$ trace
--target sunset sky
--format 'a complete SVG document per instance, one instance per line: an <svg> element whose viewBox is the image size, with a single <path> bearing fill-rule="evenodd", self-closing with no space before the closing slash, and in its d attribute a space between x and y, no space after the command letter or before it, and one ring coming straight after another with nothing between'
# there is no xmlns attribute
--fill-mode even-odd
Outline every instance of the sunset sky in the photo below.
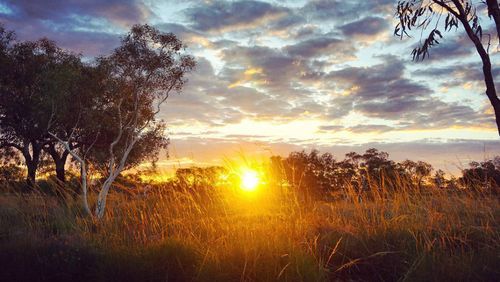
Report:
<svg viewBox="0 0 500 282"><path fill-rule="evenodd" d="M297 1L207 1L61 0L43 1L21 0L0 0L0 22L17 33L19 40L33 40L44 36L54 40L62 47L80 53L88 59L106 54L119 45L119 36L125 34L134 23L149 23L166 32L174 32L188 45L187 51L196 57L197 67L181 94L171 96L160 114L169 125L171 159L159 163L182 165L217 163L236 154L254 155L287 154L291 151L316 148L323 152L332 152L340 159L349 151L363 152L366 148L375 147L388 152L396 160L410 159L428 161L439 168L452 173L472 159L479 160L500 153L500 144L491 109L484 93L480 60L471 43L465 36L462 29L446 34L440 45L431 50L430 59L420 63L412 62L411 51L420 38L418 31L411 39L401 40L393 35L396 0L345 1L337 0ZM490 49L498 92L500 79L500 49L494 37ZM491 29L490 21L484 21L483 31Z"/></svg>

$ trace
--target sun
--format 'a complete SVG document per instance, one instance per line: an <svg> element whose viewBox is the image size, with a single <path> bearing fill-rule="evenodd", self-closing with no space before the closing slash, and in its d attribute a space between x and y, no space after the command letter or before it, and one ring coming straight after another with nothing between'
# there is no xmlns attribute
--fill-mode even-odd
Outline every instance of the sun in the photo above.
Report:
<svg viewBox="0 0 500 282"><path fill-rule="evenodd" d="M242 190L252 192L250 191L255 191L258 185L260 180L259 179L258 173L253 170L248 169L244 170L241 176L241 186L240 186Z"/></svg>

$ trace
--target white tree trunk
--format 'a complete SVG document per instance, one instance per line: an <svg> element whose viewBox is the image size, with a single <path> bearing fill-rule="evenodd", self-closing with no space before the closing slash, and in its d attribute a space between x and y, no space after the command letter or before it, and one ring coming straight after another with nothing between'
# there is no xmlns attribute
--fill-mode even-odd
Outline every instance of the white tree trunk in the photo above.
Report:
<svg viewBox="0 0 500 282"><path fill-rule="evenodd" d="M84 160L73 151L71 149L68 142L66 142L62 140L54 134L50 132L49 131L49 135L50 135L60 142L74 159L80 164L81 170L81 180L82 194L82 198L84 209L85 210L87 214L92 215L92 213L90 209L88 204L87 189L87 173L86 166Z"/></svg>
<svg viewBox="0 0 500 282"><path fill-rule="evenodd" d="M110 188L112 184L116 177L112 177L111 174L106 180L103 185L100 192L99 191L95 212L97 218L102 218L104 215L106 203L107 196Z"/></svg>
<svg viewBox="0 0 500 282"><path fill-rule="evenodd" d="M86 163L82 161L81 163L80 161L81 169L81 175L82 197L84 208L87 213L87 214L92 215L90 208L88 204L87 187L87 172L85 164ZM70 153L71 155L71 150Z"/></svg>
<svg viewBox="0 0 500 282"><path fill-rule="evenodd" d="M134 136L131 141L127 145L125 150L122 155L119 163L117 167L110 165L109 170L109 176L105 181L98 196L95 213L98 218L102 218L104 215L106 203L107 196L113 182L123 170L125 166L128 157L135 144L139 140L139 136ZM112 149L113 143L110 147L111 156L114 156ZM115 164L114 159L110 160L111 164Z"/></svg>

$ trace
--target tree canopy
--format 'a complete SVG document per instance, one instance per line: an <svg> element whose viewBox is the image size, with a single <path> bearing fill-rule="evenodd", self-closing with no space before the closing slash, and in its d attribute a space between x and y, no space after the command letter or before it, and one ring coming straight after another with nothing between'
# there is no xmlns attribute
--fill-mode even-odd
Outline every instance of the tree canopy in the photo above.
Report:
<svg viewBox="0 0 500 282"><path fill-rule="evenodd" d="M500 135L500 100L497 95L492 69L492 65L489 54L491 36L489 35L485 38L485 32L481 21L488 20L480 15L481 6L485 4L488 12L488 16L495 25L500 47L500 10L498 1L494 0L478 1L476 2L468 0L402 0L397 3L396 14L398 22L395 28L394 34L400 38L409 37L412 30L420 30L422 38L417 46L413 49L412 54L414 60L423 60L429 56L429 50L440 43L442 37L445 32L454 31L462 27L475 48L482 61L482 68L486 90L486 95L490 102L493 108L496 120L497 127ZM424 36L425 30L430 31Z"/></svg>
<svg viewBox="0 0 500 282"><path fill-rule="evenodd" d="M22 42L16 41L15 34L0 27L0 150L10 157L21 154L28 169L27 180L33 186L42 153L46 152L52 157L58 178L64 182L65 166L70 153L77 154L109 177L109 184L123 170L137 165L147 160L156 160L161 150L166 149L169 141L164 131L167 123L157 117L160 108L172 92L179 92L186 82L185 75L193 69L195 63L192 57L184 54L184 45L173 33L164 33L148 25L136 25L122 40L122 44L109 55L99 57L92 61L83 61L79 55L63 50L54 42L47 39Z"/></svg>
<svg viewBox="0 0 500 282"><path fill-rule="evenodd" d="M79 74L83 65L78 56L61 49L52 41L45 39L32 42L13 42L13 34L2 29L0 33L0 41L2 42L0 72L0 148L7 149L16 149L24 157L24 161L28 169L27 179L29 183L33 184L43 148L53 141L47 134L48 127L55 119L64 120L58 113L62 113L68 100L78 97Z"/></svg>

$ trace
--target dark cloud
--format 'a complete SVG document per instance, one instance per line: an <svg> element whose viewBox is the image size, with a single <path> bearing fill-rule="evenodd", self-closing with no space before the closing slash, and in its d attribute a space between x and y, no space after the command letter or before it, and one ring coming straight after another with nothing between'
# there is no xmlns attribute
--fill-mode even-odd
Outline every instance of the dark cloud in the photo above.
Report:
<svg viewBox="0 0 500 282"><path fill-rule="evenodd" d="M319 28L316 26L308 25L310 26L305 26L301 27L295 31L294 36L296 39L300 39L312 36L318 33Z"/></svg>
<svg viewBox="0 0 500 282"><path fill-rule="evenodd" d="M86 56L91 57L108 54L112 49L119 45L120 41L119 35L115 34L97 31L73 30L55 30L49 26L45 25L38 20L29 20L23 21L14 19L0 15L0 23L4 24L6 28L15 31L18 39L22 41L29 40L37 40L43 37L53 40L61 47L76 53L80 53Z"/></svg>
<svg viewBox="0 0 500 282"><path fill-rule="evenodd" d="M493 116L489 116L478 112L468 106L457 103L448 103L435 99L428 99L422 103L419 107L421 114L415 117L411 120L413 124L409 127L426 128L447 128L451 126L473 126L490 127L494 125L494 121Z"/></svg>
<svg viewBox="0 0 500 282"><path fill-rule="evenodd" d="M368 67L352 67L332 72L327 77L331 80L339 83L350 90L350 94L340 99L352 101L352 109L359 112L368 117L399 121L402 129L441 128L460 125L467 126L487 125L492 123L491 117L478 112L469 106L456 103L446 103L433 96L433 91L425 85L411 80L404 77L404 64L395 57L385 57L385 63Z"/></svg>
<svg viewBox="0 0 500 282"><path fill-rule="evenodd" d="M162 23L155 26L160 30L164 32L171 32L175 34L181 38L182 39L184 39L189 36L196 35L201 36L201 34L189 28L184 25L176 23L172 23L168 22L170 23Z"/></svg>
<svg viewBox="0 0 500 282"><path fill-rule="evenodd" d="M236 87L227 93L223 102L226 106L237 108L244 113L246 117L250 117L250 116L262 118L279 118L283 113L287 113L292 106L285 101L279 101L274 99L268 95L254 89L255 88L242 87Z"/></svg>
<svg viewBox="0 0 500 282"><path fill-rule="evenodd" d="M277 21L278 17L289 9L274 6L268 3L259 1L244 0L235 2L223 1L210 1L185 10L186 15L192 23L193 28L203 31L220 30L225 28L244 27L253 27L252 25L265 18L270 17ZM292 24L296 21L292 20L291 22L285 23L282 24L286 25Z"/></svg>
<svg viewBox="0 0 500 282"><path fill-rule="evenodd" d="M384 63L368 67L349 67L329 73L327 78L333 81L350 85L356 87L356 96L371 100L378 100L397 99L403 96L415 99L429 94L431 90L425 86L414 82L403 77L405 66L402 61L394 57L387 57Z"/></svg>
<svg viewBox="0 0 500 282"><path fill-rule="evenodd" d="M449 88L458 87L462 87L465 83L470 83L480 88L484 88L484 76L481 63L471 63L453 62L455 63L445 66L437 67L433 66L425 68L418 69L412 72L413 76L425 78L434 78L441 86ZM497 89L500 87L500 68L493 67L492 72ZM495 61L495 55L493 55L491 60Z"/></svg>
<svg viewBox="0 0 500 282"><path fill-rule="evenodd" d="M153 13L141 2L133 0L108 0L104 1L94 0L81 1L75 0L58 0L42 1L20 0L4 0L7 7L11 9L15 17L31 20L37 19L42 20L46 20L54 22L63 22L70 24L77 17L105 18L114 24L126 26L140 22L145 22Z"/></svg>
<svg viewBox="0 0 500 282"><path fill-rule="evenodd" d="M389 25L385 19L377 17L370 16L357 21L352 22L341 26L339 28L345 36L373 36L388 30Z"/></svg>
<svg viewBox="0 0 500 282"><path fill-rule="evenodd" d="M353 2L355 1L327 0L313 0L315 1L310 1L302 8L303 12L307 14L311 17L315 19L343 19L351 17L356 14L352 12L354 12L360 4Z"/></svg>
<svg viewBox="0 0 500 282"><path fill-rule="evenodd" d="M325 118L328 119L338 119L344 117L350 113L353 109L354 101L355 103L354 97L348 96L344 96L340 95L342 96L337 96L331 99L329 104L325 107L324 112Z"/></svg>
<svg viewBox="0 0 500 282"><path fill-rule="evenodd" d="M290 55L294 57L310 58L317 56L327 56L344 57L354 56L355 48L349 43L337 38L329 37L318 37L311 39L305 40L293 45L291 45L284 47L285 51Z"/></svg>
<svg viewBox="0 0 500 282"><path fill-rule="evenodd" d="M293 27L300 27L302 23L303 24L306 23L306 20L302 15L295 13L291 10L283 10L284 15L277 20L272 22L272 24L268 27L274 30L286 30Z"/></svg>
<svg viewBox="0 0 500 282"><path fill-rule="evenodd" d="M319 129L321 131L334 131L343 130L344 128L344 126L336 125L327 125L325 126L320 126Z"/></svg>
<svg viewBox="0 0 500 282"><path fill-rule="evenodd" d="M232 81L239 80L243 72L249 68L254 68L262 71L262 79L261 83L263 87L270 88L276 90L285 90L290 87L290 83L309 68L301 63L301 62L285 54L278 49L261 46L246 47L242 46L235 46L237 47L227 49L223 51L223 58L226 63L226 67L221 74ZM240 68L239 72L234 68Z"/></svg>
<svg viewBox="0 0 500 282"><path fill-rule="evenodd" d="M225 68L222 74L216 75L212 66L208 60L201 58L197 58L198 65L194 73L190 74L189 81L181 96L173 95L162 111L162 116L169 120L171 124L199 123L206 124L210 126L216 126L240 122L242 119L251 117L253 118L273 120L288 119L295 117L294 108L288 101L253 88L237 85L233 87L228 87L236 80L242 79L237 75L244 75L244 70L236 71ZM305 111L302 107L300 111ZM258 52L256 49L252 52ZM262 49L261 52L266 53Z"/></svg>
<svg viewBox="0 0 500 282"><path fill-rule="evenodd" d="M456 37L448 36L440 40L439 39L440 43L432 47L429 51L429 57L424 60L434 62L440 62L454 60L462 60L470 55L475 53L473 46L469 39L465 33L461 33ZM414 47L419 46L415 44Z"/></svg>
<svg viewBox="0 0 500 282"><path fill-rule="evenodd" d="M371 133L375 132L376 133L380 133L389 131L394 130L394 128L390 126L385 125L371 124L359 124L361 125L352 126L347 128L347 130L348 130L355 133Z"/></svg>
<svg viewBox="0 0 500 282"><path fill-rule="evenodd" d="M392 9L396 2L393 0L373 0L369 1L363 0L354 0L350 1L336 0L313 0L308 2L301 10L305 13L310 20L329 20L343 23L354 20L367 15L372 15L381 13L386 14L388 10Z"/></svg>
<svg viewBox="0 0 500 282"><path fill-rule="evenodd" d="M153 15L152 11L141 2L133 0L121 0L99 1L95 0L85 1L70 0L66 1L61 0L41 1L17 0L4 0L4 5L9 8L9 13L0 14L0 22L4 24L6 28L14 30L20 40L34 40L44 37L54 40L62 47L78 53L82 53L87 56L103 55L111 50L119 44L119 36L135 23L142 23L150 20Z"/></svg>
<svg viewBox="0 0 500 282"><path fill-rule="evenodd" d="M170 125L202 124L209 126L219 126L225 124L236 123L240 121L244 116L241 111L234 106L227 106L223 101L230 91L227 87L228 82L223 80L217 76L210 62L204 58L196 57L197 65L195 71L189 75L189 81L180 95L172 95L162 109L161 113L161 117L168 121Z"/></svg>
<svg viewBox="0 0 500 282"><path fill-rule="evenodd" d="M459 60L464 58L474 53L474 50L469 45L454 41L445 41L445 42L436 46L429 52L429 56L427 60L434 61L441 61L453 59L457 59Z"/></svg>

